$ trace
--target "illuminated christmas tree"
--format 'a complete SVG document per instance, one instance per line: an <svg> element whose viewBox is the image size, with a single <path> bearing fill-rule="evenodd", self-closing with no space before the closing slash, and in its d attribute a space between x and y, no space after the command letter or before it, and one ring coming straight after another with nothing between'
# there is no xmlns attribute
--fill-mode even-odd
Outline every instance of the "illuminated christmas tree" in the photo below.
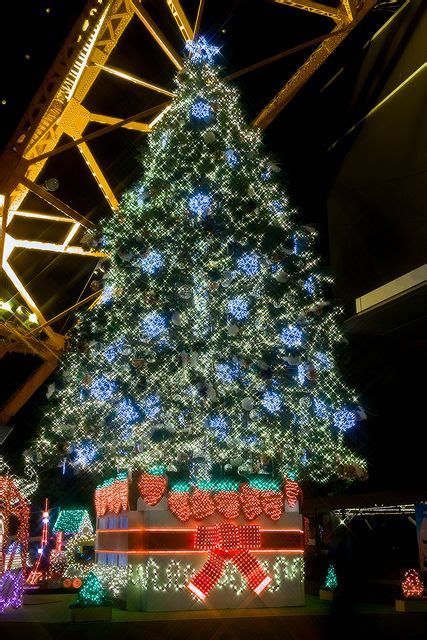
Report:
<svg viewBox="0 0 427 640"><path fill-rule="evenodd" d="M333 565L329 565L327 573L325 580L324 589L330 590L332 591L336 589L338 584L335 569Z"/></svg>
<svg viewBox="0 0 427 640"><path fill-rule="evenodd" d="M72 606L75 607L111 606L111 601L108 592L101 584L98 578L94 573L90 572L85 579L83 584Z"/></svg>
<svg viewBox="0 0 427 640"><path fill-rule="evenodd" d="M338 313L325 297L331 278L323 273L313 249L314 229L300 225L278 178L279 167L267 157L259 132L245 123L236 89L222 80L220 68L213 63L218 51L202 38L187 44L190 54L176 80L175 99L150 135L141 180L123 196L118 214L105 221L98 239L110 259L103 262L103 290L100 302L91 310L81 313L62 363L62 385L51 399L51 408L46 414L37 447L48 459L65 457L72 466L101 475L115 469L147 471L157 467L184 471L194 484L233 467L243 477L259 471L270 476L324 481L333 476L363 474L364 464L345 444L346 432L355 426L361 414L355 394L343 383L334 361L342 337L337 324Z"/></svg>

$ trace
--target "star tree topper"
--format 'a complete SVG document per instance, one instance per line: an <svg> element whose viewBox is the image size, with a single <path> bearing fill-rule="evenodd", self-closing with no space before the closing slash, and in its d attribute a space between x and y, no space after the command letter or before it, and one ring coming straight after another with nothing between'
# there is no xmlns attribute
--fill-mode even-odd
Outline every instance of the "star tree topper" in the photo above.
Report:
<svg viewBox="0 0 427 640"><path fill-rule="evenodd" d="M187 41L186 45L186 49L190 52L192 59L193 63L200 63L205 62L208 64L213 64L215 56L219 53L220 49L219 47L211 45L207 42L206 38L202 36L196 40Z"/></svg>

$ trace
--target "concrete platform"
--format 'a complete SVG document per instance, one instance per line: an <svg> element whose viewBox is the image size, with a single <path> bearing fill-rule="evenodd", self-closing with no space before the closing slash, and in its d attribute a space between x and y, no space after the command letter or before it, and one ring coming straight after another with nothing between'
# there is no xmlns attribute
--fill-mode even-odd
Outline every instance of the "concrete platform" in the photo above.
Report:
<svg viewBox="0 0 427 640"><path fill-rule="evenodd" d="M364 605L352 610L334 610L335 603L320 600L313 596L306 596L306 606L266 609L212 610L177 612L131 612L114 608L112 612L112 622L71 623L68 605L76 598L73 594L34 595L28 598L29 603L19 610L9 610L0 616L0 640L60 640L134 640L251 640L333 640L344 637L349 640L382 636L388 640L425 640L427 616L421 613L409 613L403 616L396 612L393 605Z"/></svg>

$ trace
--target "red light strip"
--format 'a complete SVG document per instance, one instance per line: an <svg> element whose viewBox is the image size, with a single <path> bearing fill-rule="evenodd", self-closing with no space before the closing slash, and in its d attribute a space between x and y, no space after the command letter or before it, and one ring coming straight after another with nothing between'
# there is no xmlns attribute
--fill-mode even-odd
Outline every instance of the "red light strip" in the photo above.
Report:
<svg viewBox="0 0 427 640"><path fill-rule="evenodd" d="M101 554L113 553L114 554L136 555L173 554L205 554L210 553L206 550L196 550L192 549L188 550L129 550L111 549L109 550L97 550L96 553ZM265 550L257 549L253 553L255 555L260 553L291 554L303 554L305 549L269 549Z"/></svg>
<svg viewBox="0 0 427 640"><path fill-rule="evenodd" d="M95 533L116 533L137 532L141 532L145 531L150 532L195 532L198 530L195 528L152 528L143 528L113 529L97 529ZM303 534L305 532L301 529L260 529L261 533L265 532L282 533L291 533L295 532Z"/></svg>

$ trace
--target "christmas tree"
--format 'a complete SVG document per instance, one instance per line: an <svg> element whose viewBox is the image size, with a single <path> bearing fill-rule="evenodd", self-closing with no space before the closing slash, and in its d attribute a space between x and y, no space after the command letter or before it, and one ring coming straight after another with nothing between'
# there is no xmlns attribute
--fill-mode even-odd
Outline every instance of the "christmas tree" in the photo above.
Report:
<svg viewBox="0 0 427 640"><path fill-rule="evenodd" d="M324 588L328 590L335 590L337 587L337 579L335 569L333 565L329 565L327 573L325 580Z"/></svg>
<svg viewBox="0 0 427 640"><path fill-rule="evenodd" d="M98 305L80 315L62 363L62 385L50 400L38 445L44 457L66 458L72 466L97 474L110 473L112 469L148 471L161 465L171 471L183 471L196 483L234 466L242 476L255 472L321 481L364 468L364 463L345 444L345 433L358 423L359 409L355 395L341 380L334 361L342 338L335 311L325 296L331 278L322 272L313 248L314 230L299 224L278 178L279 167L267 157L259 133L244 122L237 89L221 80L221 70L213 61L219 50L202 39L187 43L190 55L176 78L176 97L151 134L144 158L142 179L122 197L119 213L105 222L97 239L110 258L102 263L103 294Z"/></svg>
<svg viewBox="0 0 427 640"><path fill-rule="evenodd" d="M98 578L92 571L86 577L82 586L77 596L75 602L70 606L75 607L111 606L111 600L106 589L103 587Z"/></svg>

